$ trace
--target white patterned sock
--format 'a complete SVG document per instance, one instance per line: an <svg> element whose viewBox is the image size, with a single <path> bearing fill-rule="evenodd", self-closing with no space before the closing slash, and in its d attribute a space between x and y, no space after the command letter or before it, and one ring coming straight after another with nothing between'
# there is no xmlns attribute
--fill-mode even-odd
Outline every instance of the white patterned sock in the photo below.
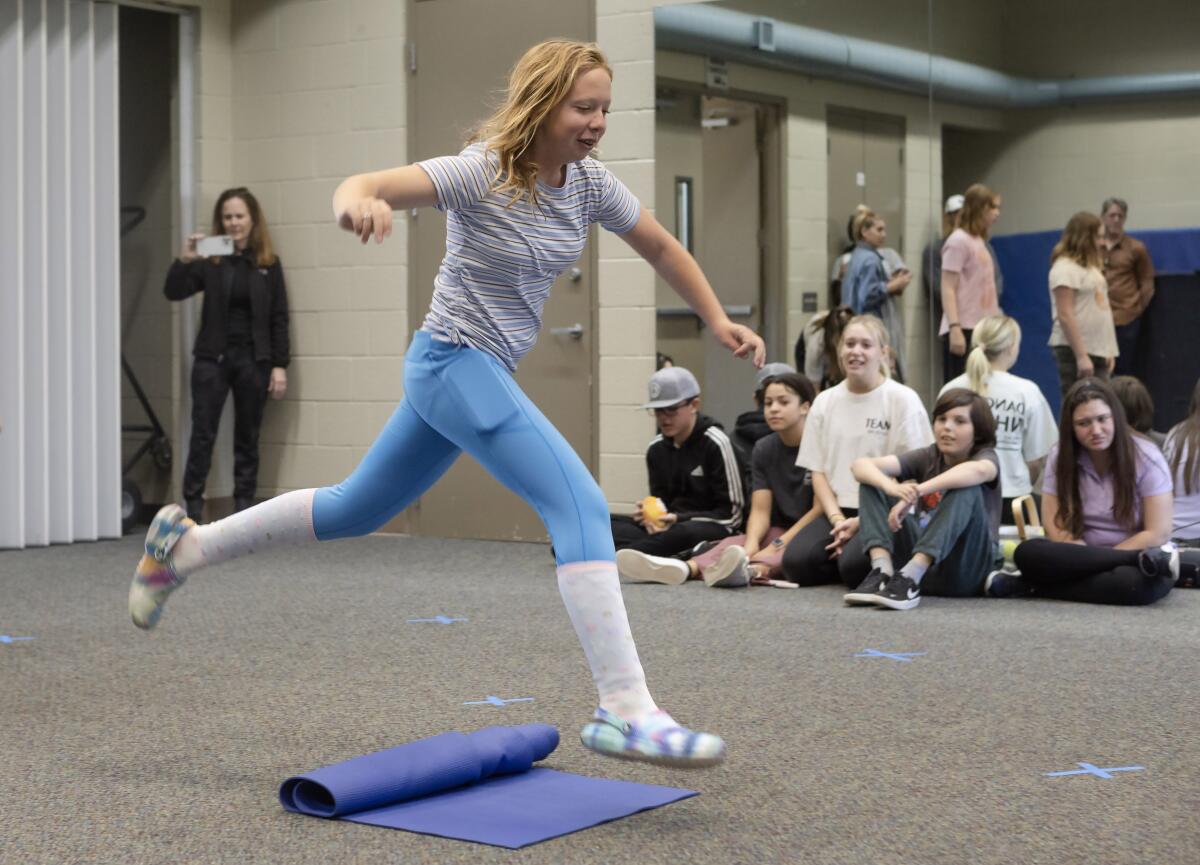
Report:
<svg viewBox="0 0 1200 865"><path fill-rule="evenodd" d="M557 568L559 589L585 654L598 690L600 707L628 721L636 721L658 709L648 690L624 606L616 564L610 560L567 563Z"/></svg>
<svg viewBox="0 0 1200 865"><path fill-rule="evenodd" d="M173 565L180 576L186 576L204 567L278 546L293 546L316 541L312 520L312 506L315 489L304 489L283 494L216 522L195 527L185 533L174 546L171 553Z"/></svg>

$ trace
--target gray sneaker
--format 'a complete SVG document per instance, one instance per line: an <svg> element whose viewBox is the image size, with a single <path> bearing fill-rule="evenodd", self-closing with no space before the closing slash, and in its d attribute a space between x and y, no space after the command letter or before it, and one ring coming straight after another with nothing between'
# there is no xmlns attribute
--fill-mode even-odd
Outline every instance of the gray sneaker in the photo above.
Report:
<svg viewBox="0 0 1200 865"><path fill-rule="evenodd" d="M736 545L730 545L723 550L721 556L714 564L703 570L703 578L706 585L710 587L735 588L748 586L752 576L747 555L743 547Z"/></svg>

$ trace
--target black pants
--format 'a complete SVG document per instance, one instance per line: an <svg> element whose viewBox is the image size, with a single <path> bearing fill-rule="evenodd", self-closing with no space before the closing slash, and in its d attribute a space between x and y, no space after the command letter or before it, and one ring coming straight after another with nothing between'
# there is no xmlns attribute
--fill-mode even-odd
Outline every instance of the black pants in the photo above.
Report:
<svg viewBox="0 0 1200 865"><path fill-rule="evenodd" d="M855 587L869 570L869 563L862 542L861 531L848 542L839 558L833 559L825 548L831 541L832 525L823 514L801 530L785 548L781 564L785 579L803 586L812 586L838 582ZM858 515L856 509L843 508L843 514L848 517Z"/></svg>
<svg viewBox="0 0 1200 865"><path fill-rule="evenodd" d="M613 515L611 521L615 549L633 549L649 555L662 556L672 556L689 551L703 541L717 541L729 536L730 532L721 524L704 520L687 520L673 525L661 533L649 534L629 516Z"/></svg>
<svg viewBox="0 0 1200 865"><path fill-rule="evenodd" d="M257 486L258 441L270 372L269 364L256 362L251 345L228 346L220 360L198 357L194 359L191 378L192 426L188 457L183 478L183 496L188 503L201 499L211 464L212 452L222 411L227 397L232 389L234 405L234 499L252 499Z"/></svg>
<svg viewBox="0 0 1200 865"><path fill-rule="evenodd" d="M943 352L943 382L948 382L964 373L965 369L966 355L970 353L973 330L964 330L962 332L965 342L965 352L961 356L952 354L949 345L949 334L941 337Z"/></svg>
<svg viewBox="0 0 1200 865"><path fill-rule="evenodd" d="M1036 586L1037 595L1046 597L1082 602L1121 605L1144 605L1156 602L1171 590L1175 580L1170 576L1146 576L1137 565L1138 551L1107 548L1055 542L1041 537L1018 544L1014 556L1015 562L1024 577Z"/></svg>

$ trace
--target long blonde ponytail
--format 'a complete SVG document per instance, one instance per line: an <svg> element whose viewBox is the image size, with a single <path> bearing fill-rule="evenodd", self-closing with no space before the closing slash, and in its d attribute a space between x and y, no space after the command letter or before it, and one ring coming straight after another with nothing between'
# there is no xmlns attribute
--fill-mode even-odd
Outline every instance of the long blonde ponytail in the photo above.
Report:
<svg viewBox="0 0 1200 865"><path fill-rule="evenodd" d="M966 371L969 389L983 396L987 395L987 382L993 372L991 362L1019 344L1021 336L1020 327L1016 320L1008 316L987 316L978 322L972 333L972 349L966 361Z"/></svg>

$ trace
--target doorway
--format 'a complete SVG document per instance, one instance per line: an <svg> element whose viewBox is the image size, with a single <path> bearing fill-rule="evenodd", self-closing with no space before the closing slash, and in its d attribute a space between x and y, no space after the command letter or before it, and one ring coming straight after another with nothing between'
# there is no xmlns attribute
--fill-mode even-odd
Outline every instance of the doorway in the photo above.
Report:
<svg viewBox="0 0 1200 865"><path fill-rule="evenodd" d="M564 3L542 0L505 5L505 13L497 16L495 0L412 0L408 6L411 40L409 58L410 131L408 162L459 152L472 125L491 112L519 53L537 41L555 36L583 40L593 39L594 10L591 3ZM537 346L523 359L516 380L595 473L595 359L594 234L577 263L557 280L543 311L543 329ZM442 537L535 541L548 539L545 527L532 509L468 457L460 459L414 506L388 525L392 529ZM409 292L410 328L418 329L430 304L434 278L445 250L445 216L428 207L409 218L410 281Z"/></svg>
<svg viewBox="0 0 1200 865"><path fill-rule="evenodd" d="M767 343L769 360L785 360L791 355L784 344L786 324L782 301L781 208L779 105L743 96L720 96L689 89L687 85L659 81L656 99L656 184L657 218L696 258L732 320L760 332ZM704 412L727 425L752 405L753 373L744 360L734 357L707 334L700 321L662 279L656 280L657 350L694 373L702 389Z"/></svg>
<svg viewBox="0 0 1200 865"><path fill-rule="evenodd" d="M904 118L849 110L830 106L827 113L828 163L827 249L831 276L834 264L851 242L847 232L848 220L858 205L864 203L883 218L890 228L887 245L896 249L903 249L904 205ZM830 309L841 301L831 294L826 301Z"/></svg>

